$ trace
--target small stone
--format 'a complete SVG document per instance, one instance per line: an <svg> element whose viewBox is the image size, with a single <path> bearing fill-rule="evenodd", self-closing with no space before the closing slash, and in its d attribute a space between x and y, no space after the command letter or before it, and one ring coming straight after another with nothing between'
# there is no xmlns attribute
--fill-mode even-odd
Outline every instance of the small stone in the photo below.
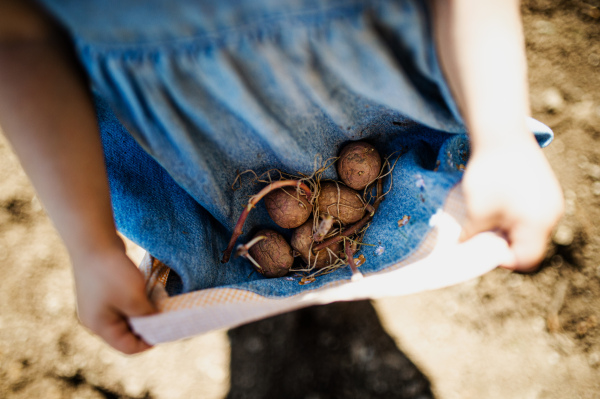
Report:
<svg viewBox="0 0 600 399"><path fill-rule="evenodd" d="M565 199L571 200L575 200L577 198L577 194L575 191L568 189L569 190L565 190L564 195Z"/></svg>
<svg viewBox="0 0 600 399"><path fill-rule="evenodd" d="M594 182L592 185L591 189L592 193L596 196L600 196L600 182Z"/></svg>
<svg viewBox="0 0 600 399"><path fill-rule="evenodd" d="M553 87L548 89L543 92L541 97L543 105L546 111L553 112L559 112L563 110L565 105L563 97L560 91L556 88Z"/></svg>
<svg viewBox="0 0 600 399"><path fill-rule="evenodd" d="M248 352L252 353L256 353L262 351L264 347L263 343L261 339L257 337L251 337L244 342L244 347Z"/></svg>
<svg viewBox="0 0 600 399"><path fill-rule="evenodd" d="M546 323L548 332L552 333L556 333L562 330L560 319L558 315L559 314L554 313L547 316Z"/></svg>
<svg viewBox="0 0 600 399"><path fill-rule="evenodd" d="M373 356L373 350L365 345L361 342L353 342L351 346L351 356L354 362L359 363L364 363L371 360Z"/></svg>
<svg viewBox="0 0 600 399"><path fill-rule="evenodd" d="M588 171L587 172L589 176L597 180L599 180L600 178L600 165L592 164L588 164L588 168L587 166Z"/></svg>
<svg viewBox="0 0 600 399"><path fill-rule="evenodd" d="M564 205L565 211L565 215L571 216L574 215L576 207L575 201L574 199L566 198L565 199Z"/></svg>
<svg viewBox="0 0 600 399"><path fill-rule="evenodd" d="M565 225L559 225L559 226L554 235L553 240L557 245L568 246L573 242L574 236L572 229Z"/></svg>
<svg viewBox="0 0 600 399"><path fill-rule="evenodd" d="M600 64L600 56L597 54L593 53L588 56L588 63L593 66L599 66Z"/></svg>
<svg viewBox="0 0 600 399"><path fill-rule="evenodd" d="M582 337L586 335L589 329L587 321L581 321L583 322L579 322L576 327L576 331L578 336Z"/></svg>
<svg viewBox="0 0 600 399"><path fill-rule="evenodd" d="M121 378L121 382L122 388L124 392L127 396L132 397L142 397L144 392L147 391L144 381L140 378L136 378L136 376L132 374L129 375L125 374Z"/></svg>
<svg viewBox="0 0 600 399"><path fill-rule="evenodd" d="M531 327L533 332L541 332L545 330L546 328L546 319L545 321L543 317L539 317L539 316L534 318L531 322Z"/></svg>
<svg viewBox="0 0 600 399"><path fill-rule="evenodd" d="M49 314L54 315L59 314L62 308L61 298L56 295L52 294L48 294L45 299L45 303L46 309L47 310Z"/></svg>
<svg viewBox="0 0 600 399"><path fill-rule="evenodd" d="M533 25L540 34L550 35L555 32L554 26L551 21L543 20L536 20ZM553 6L552 4L552 0L531 0L530 7L540 10L544 10L549 8Z"/></svg>
<svg viewBox="0 0 600 399"><path fill-rule="evenodd" d="M552 267L559 268L563 265L564 261L563 257L560 255L553 255L550 261Z"/></svg>
<svg viewBox="0 0 600 399"><path fill-rule="evenodd" d="M600 365L600 352L594 352L590 354L588 358L588 363L591 367L595 367Z"/></svg>
<svg viewBox="0 0 600 399"><path fill-rule="evenodd" d="M43 211L43 206L38 197L34 195L31 201L31 208L32 212L36 212L35 213Z"/></svg>
<svg viewBox="0 0 600 399"><path fill-rule="evenodd" d="M507 280L507 285L512 288L517 288L522 285L523 281L523 276L515 273L511 274L510 274Z"/></svg>
<svg viewBox="0 0 600 399"><path fill-rule="evenodd" d="M551 365L555 365L559 363L561 356L559 353L555 352L554 352L548 356L548 363Z"/></svg>

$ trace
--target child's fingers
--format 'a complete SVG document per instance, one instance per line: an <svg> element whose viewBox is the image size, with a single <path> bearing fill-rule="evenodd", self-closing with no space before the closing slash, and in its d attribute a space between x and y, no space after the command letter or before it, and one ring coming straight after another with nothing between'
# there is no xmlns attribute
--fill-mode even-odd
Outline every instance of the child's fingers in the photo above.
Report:
<svg viewBox="0 0 600 399"><path fill-rule="evenodd" d="M108 324L97 332L105 341L115 349L121 352L129 355L141 352L151 348L151 346L145 342L139 337L132 332L126 319L119 315L115 315L119 318L115 322Z"/></svg>
<svg viewBox="0 0 600 399"><path fill-rule="evenodd" d="M150 315L156 313L156 309L146 296L142 285L138 289L127 292L125 296L121 298L117 298L116 309L115 309L117 320L107 325L104 340L116 349L126 354L134 354L152 348L139 337L132 332L128 322L128 318L133 317Z"/></svg>
<svg viewBox="0 0 600 399"><path fill-rule="evenodd" d="M520 221L513 225L501 229L500 226L507 224L497 217L478 218L468 218L463 227L459 241L463 242L482 232L491 231L496 231L504 236L509 242L509 247L512 257L500 266L508 269L521 272L532 272L538 267L546 252L547 242L551 229L542 223L536 223L524 221Z"/></svg>
<svg viewBox="0 0 600 399"><path fill-rule="evenodd" d="M508 236L510 240L510 248L515 257L512 262L505 263L502 267L512 270L526 273L535 271L539 266L546 252L547 242L552 228L539 224L528 224L524 223L516 226L509 232Z"/></svg>
<svg viewBox="0 0 600 399"><path fill-rule="evenodd" d="M477 234L483 232L494 230L497 228L498 224L497 218L489 217L468 217L466 222L463 224L459 240L461 243L471 238Z"/></svg>
<svg viewBox="0 0 600 399"><path fill-rule="evenodd" d="M147 297L144 289L142 285L139 289L124 293L124 295L116 301L115 306L127 317L131 317L144 316L156 313L156 309Z"/></svg>
<svg viewBox="0 0 600 399"><path fill-rule="evenodd" d="M145 280L137 268L126 255L122 248L96 253L86 253L82 256L75 256L74 265L78 305L78 313L81 323L102 338L110 345L123 353L129 354L138 353L151 347L134 333L127 322L130 317L143 316L156 313L156 309L147 297L145 290Z"/></svg>

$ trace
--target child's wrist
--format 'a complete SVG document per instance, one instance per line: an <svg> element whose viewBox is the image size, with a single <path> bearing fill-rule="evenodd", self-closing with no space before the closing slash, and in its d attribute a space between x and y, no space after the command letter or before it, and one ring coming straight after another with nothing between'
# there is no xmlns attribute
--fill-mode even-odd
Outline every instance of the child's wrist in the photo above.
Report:
<svg viewBox="0 0 600 399"><path fill-rule="evenodd" d="M480 129L470 134L472 154L481 154L506 150L515 150L527 148L535 148L540 149L532 132L524 127L517 127L515 128L508 128L500 130L497 128Z"/></svg>
<svg viewBox="0 0 600 399"><path fill-rule="evenodd" d="M67 244L67 248L73 264L85 264L88 259L100 256L110 256L113 254L125 254L125 246L121 238L115 233L105 235L104 237L89 237Z"/></svg>

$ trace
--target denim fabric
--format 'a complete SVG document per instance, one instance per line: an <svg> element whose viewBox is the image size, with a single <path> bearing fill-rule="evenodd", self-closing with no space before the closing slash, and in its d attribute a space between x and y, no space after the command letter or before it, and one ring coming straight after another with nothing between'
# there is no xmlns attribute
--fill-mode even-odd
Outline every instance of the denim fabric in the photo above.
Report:
<svg viewBox="0 0 600 399"><path fill-rule="evenodd" d="M393 176L393 185L364 239L375 246L362 248L368 262L360 268L365 273L378 271L410 255L430 229L430 218L443 203L449 189L461 179L460 167L469 155L464 126L441 73L432 41L429 14L425 2L414 0L384 1L295 0L145 1L143 7L135 0L94 1L42 0L71 33L79 56L95 92L117 228L177 272L180 278L170 286L171 294L219 286L234 286L269 296L286 297L351 275L345 268L303 286L291 278L266 279L253 271L248 261L233 258L226 266L218 261L245 202L263 186L245 181L240 190L230 188L238 172L251 169L259 174L273 168L292 173L312 173L316 159L334 157L345 142L362 139L371 142L383 155L400 154ZM240 243L259 227L271 227L289 237L290 233L274 225L261 205L250 214ZM541 144L549 142L552 133L543 126L536 126ZM397 223L406 215L411 219L405 226ZM332 167L324 177L336 177ZM381 246L384 253L376 254L375 247Z"/></svg>

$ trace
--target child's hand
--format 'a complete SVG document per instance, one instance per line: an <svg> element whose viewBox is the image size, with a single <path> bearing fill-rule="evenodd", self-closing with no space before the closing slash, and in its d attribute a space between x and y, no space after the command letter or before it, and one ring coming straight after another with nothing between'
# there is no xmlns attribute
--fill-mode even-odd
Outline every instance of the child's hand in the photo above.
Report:
<svg viewBox="0 0 600 399"><path fill-rule="evenodd" d="M99 254L79 254L73 257L73 264L76 286L78 310L78 314L82 324L101 337L109 344L116 349L127 354L135 354L151 347L132 332L128 324L127 318L134 316L140 316L152 314L156 311L145 294L145 283L141 273L126 255L124 250L116 249Z"/></svg>
<svg viewBox="0 0 600 399"><path fill-rule="evenodd" d="M440 1L433 1L435 33L441 62L468 129L473 150L464 178L463 186L468 210L468 220L463 237L465 239L485 230L497 230L504 233L509 242L513 258L503 266L520 271L533 271L544 254L547 238L562 213L563 203L561 189L549 165L526 126L526 117L529 113L525 43L520 17L520 4L519 0L459 1Z"/></svg>
<svg viewBox="0 0 600 399"><path fill-rule="evenodd" d="M100 137L88 81L84 75L70 43L55 22L33 3L15 0L0 2L0 118L4 131L19 157L71 255L76 283L79 316L83 324L99 335L115 348L126 353L136 353L150 347L130 330L126 318L154 313L154 309L146 297L143 276L126 256L123 244L116 234Z"/></svg>
<svg viewBox="0 0 600 399"><path fill-rule="evenodd" d="M465 172L463 183L463 189L467 205L468 219L463 231L464 240L482 231L496 230L504 234L509 243L514 258L503 266L513 270L526 272L535 270L544 256L548 237L563 212L563 201L562 192L553 172L539 147L533 139L526 139L521 142L510 142L504 146L482 147L474 151Z"/></svg>

